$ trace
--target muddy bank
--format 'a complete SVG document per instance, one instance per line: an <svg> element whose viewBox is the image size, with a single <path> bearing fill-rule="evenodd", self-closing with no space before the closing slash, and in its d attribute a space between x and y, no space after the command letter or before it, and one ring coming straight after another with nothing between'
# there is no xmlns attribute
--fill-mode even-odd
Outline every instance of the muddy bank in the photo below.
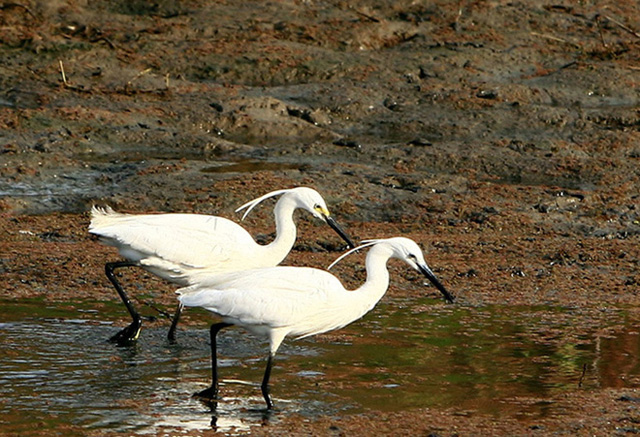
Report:
<svg viewBox="0 0 640 437"><path fill-rule="evenodd" d="M323 194L336 218L358 239L404 234L421 243L431 266L464 307L536 305L578 309L585 327L636 315L640 279L639 138L638 102L640 25L636 2L568 4L455 2L443 1L423 5L412 2L192 2L26 2L6 4L0 9L0 260L1 299L40 298L46 302L67 303L72 318L76 299L101 304L116 298L103 274L103 264L117 255L87 235L88 210L94 202L130 212L181 211L217 214L236 219L235 207L268 191L296 185L311 185ZM363 432L459 434L627 433L637 431L636 380L618 387L571 391L535 401L562 405L563 415L537 420L466 413L451 408L386 412L374 411L347 417L280 417L279 425L251 431L261 433L359 434ZM339 255L336 235L300 213L299 240L285 263L325 267ZM173 287L142 272L126 272L127 281L161 309L174 307ZM417 298L426 292L413 273L393 263L390 298ZM244 223L256 235L270 239L274 230L269 204ZM352 286L363 279L362 260L356 257L335 268L338 275ZM184 328L200 326L204 321L185 317ZM163 326L167 320L150 310L159 319L144 326ZM577 328L568 341L580 338Z"/></svg>
<svg viewBox="0 0 640 437"><path fill-rule="evenodd" d="M463 191L470 181L492 181L593 191L619 191L634 205L638 158L637 69L639 39L633 29L640 28L633 2L598 3L577 7L529 2L498 4L440 2L430 5L403 3L316 4L244 2L240 5L193 2L177 6L148 2L28 3L3 8L3 97L1 101L3 202L5 212L85 211L88 204L100 197L136 209L187 209L185 188L204 189L226 175L202 173L210 167L246 159L281 164L284 170L298 167L322 189L327 183L317 175L329 173L332 183L369 199L379 186L427 194L447 187ZM385 220L371 212L361 218Z"/></svg>

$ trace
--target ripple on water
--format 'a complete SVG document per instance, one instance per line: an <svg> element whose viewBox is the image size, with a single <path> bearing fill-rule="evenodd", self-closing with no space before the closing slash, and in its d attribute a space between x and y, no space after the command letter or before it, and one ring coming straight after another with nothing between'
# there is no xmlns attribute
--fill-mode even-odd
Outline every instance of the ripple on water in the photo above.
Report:
<svg viewBox="0 0 640 437"><path fill-rule="evenodd" d="M607 311L546 307L487 307L443 306L427 300L408 305L404 302L386 302L362 320L344 329L334 342L323 339L286 342L276 359L271 388L279 412L265 418L263 401L258 387L265 364L266 344L237 329L228 329L219 340L222 397L215 415L190 395L210 383L208 329L182 329L176 345L165 340L166 328L145 328L138 343L131 347L116 347L106 341L118 328L101 322L99 312L70 312L65 319L61 308L48 308L46 315L24 306L22 316L19 302L10 303L12 321L0 323L0 341L5 351L0 359L0 422L19 432L37 427L54 430L70 424L81 429L108 430L138 434L211 429L242 432L267 420L275 424L281 415L295 413L305 416L336 415L365 410L395 411L414 408L451 408L510 417L539 417L557 413L546 399L563 391L618 386L621 380L638 381L640 365L627 359L640 345L634 320L628 320L623 310ZM604 337L602 333L605 326L615 326Z"/></svg>

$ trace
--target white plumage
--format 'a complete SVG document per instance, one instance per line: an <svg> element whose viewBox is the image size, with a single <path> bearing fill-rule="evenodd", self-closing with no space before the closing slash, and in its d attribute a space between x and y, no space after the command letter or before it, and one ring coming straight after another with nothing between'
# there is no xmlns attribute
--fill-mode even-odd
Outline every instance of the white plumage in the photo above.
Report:
<svg viewBox="0 0 640 437"><path fill-rule="evenodd" d="M347 291L336 277L325 271L311 268L282 266L220 275L216 280L200 281L195 276L196 285L179 290L182 304L189 307L201 307L222 317L224 321L243 327L255 333L261 334L264 326L276 331L280 330L287 335L299 337L317 334L344 326L344 307L349 305L352 296L356 298L356 293ZM279 344L273 343L271 347L274 354Z"/></svg>
<svg viewBox="0 0 640 437"><path fill-rule="evenodd" d="M247 231L236 223L223 217L193 214L159 214L135 215L118 213L109 207L103 209L93 206L92 211L92 221L89 229L90 233L100 236L101 241L118 249L121 256L135 262L139 262L142 267L163 278L172 282L184 285L188 284L188 272L206 268L214 274L242 269L247 264L257 267L273 265L265 256L260 256L253 260L242 260L249 250L258 252L266 246L259 246Z"/></svg>
<svg viewBox="0 0 640 437"><path fill-rule="evenodd" d="M191 276L205 272L208 276L242 270L276 266L285 258L295 243L296 231L293 215L295 209L301 208L330 225L349 245L354 246L350 239L331 217L324 199L317 191L306 187L297 188L274 191L241 206L237 211L247 208L243 218L256 206L265 199L276 196L281 196L274 209L276 225L276 238L270 244L262 245L256 243L248 232L235 222L222 217L194 214L151 214L137 215L117 213L110 208L92 208L92 217L89 232L100 237L105 244L115 247L128 262L106 263L106 273L133 317L133 323L111 339L122 344L138 338L141 324L139 316L113 273L114 268L129 266L139 266L154 274L179 285L189 285ZM173 338L180 311L179 307L168 335Z"/></svg>
<svg viewBox="0 0 640 437"><path fill-rule="evenodd" d="M269 409L273 405L267 392L272 359L285 337L290 336L301 338L340 328L362 317L382 298L389 285L389 274L385 264L391 257L403 260L426 276L442 293L448 301L453 302L453 298L428 267L418 245L408 238L397 237L388 239L371 240L359 248L371 246L366 258L367 279L363 285L354 291L347 290L335 276L326 271L302 267L274 267L214 276L199 274L191 278L195 284L177 291L182 305L201 307L219 316L224 323L212 326L212 365L215 365L215 334L227 325L242 326L254 334L269 337L270 351L262 387L263 395ZM212 400L217 394L217 369L213 369L214 380L212 387L197 395ZM336 262L355 250L354 249L340 257Z"/></svg>

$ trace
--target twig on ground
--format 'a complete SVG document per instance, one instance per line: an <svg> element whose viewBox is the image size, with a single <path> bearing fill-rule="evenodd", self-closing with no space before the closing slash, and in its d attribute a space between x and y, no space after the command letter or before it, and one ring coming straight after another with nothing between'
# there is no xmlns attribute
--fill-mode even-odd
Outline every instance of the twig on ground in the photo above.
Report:
<svg viewBox="0 0 640 437"><path fill-rule="evenodd" d="M463 0L460 0L459 4L458 5L458 10L454 23L454 28L456 32L459 32L460 28L460 21L463 11Z"/></svg>
<svg viewBox="0 0 640 437"><path fill-rule="evenodd" d="M63 83L66 88L67 86L68 88L69 84L67 81L66 77L62 60L59 60L59 66Z"/></svg>
<svg viewBox="0 0 640 437"><path fill-rule="evenodd" d="M90 89L86 89L82 86L79 86L73 85L68 81L65 73L64 66L62 60L59 60L59 67L64 87L71 90L79 92L87 93L91 93L93 91ZM35 74L37 74L32 69L31 71Z"/></svg>
<svg viewBox="0 0 640 437"><path fill-rule="evenodd" d="M597 27L601 42L604 48L608 48L607 44L605 41L604 36L601 25L600 24L600 15L596 15L595 18L596 25Z"/></svg>
<svg viewBox="0 0 640 437"><path fill-rule="evenodd" d="M640 38L640 33L637 32L622 23L611 17L607 15L603 15L603 17L615 24L627 32L633 35L638 38ZM596 22L597 20L597 16L596 16Z"/></svg>
<svg viewBox="0 0 640 437"><path fill-rule="evenodd" d="M578 387L581 388L582 386L583 381L586 373L587 368L587 364L585 363L584 362L582 373L578 383Z"/></svg>
<svg viewBox="0 0 640 437"><path fill-rule="evenodd" d="M131 79L127 82L127 87L132 85L136 80L152 71L152 68L148 68L138 73Z"/></svg>
<svg viewBox="0 0 640 437"><path fill-rule="evenodd" d="M21 4L15 3L5 3L0 5L0 10L3 10L13 8L21 8L25 10L28 14L32 16L32 18L37 19L37 18L33 12L26 6Z"/></svg>

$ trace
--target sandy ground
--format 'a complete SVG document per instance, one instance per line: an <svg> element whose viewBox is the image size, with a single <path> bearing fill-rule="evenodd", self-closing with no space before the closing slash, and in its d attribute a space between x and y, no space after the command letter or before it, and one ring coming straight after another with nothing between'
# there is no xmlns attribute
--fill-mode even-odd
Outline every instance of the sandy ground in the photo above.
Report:
<svg viewBox="0 0 640 437"><path fill-rule="evenodd" d="M615 306L636 315L640 280L639 138L640 16L636 1L551 2L410 1L306 2L140 2L6 2L0 9L0 182L0 299L39 297L52 301L101 300L113 293L103 275L103 262L117 255L86 234L89 207L96 202L131 212L168 211L209 212L233 218L235 207L270 190L299 185L311 185L323 194L335 216L358 239L405 234L421 243L432 268L463 305L558 305L597 309ZM575 391L547 401L561 405L564 414L533 422L429 410L370 414L339 418L286 418L276 428L255 429L255 434L359 435L368 434L409 435L621 435L640 432L636 389L611 388L592 392ZM285 263L325 266L338 255L339 240L332 232L300 214L299 243ZM269 208L262 208L246 226L269 239L273 230ZM354 259L337 270L349 284L363 279ZM418 296L424 289L392 286L390 294ZM158 297L158 304L171 306L175 297L169 292ZM141 272L134 277L140 284L159 284ZM393 265L393 273L411 278L412 273Z"/></svg>

